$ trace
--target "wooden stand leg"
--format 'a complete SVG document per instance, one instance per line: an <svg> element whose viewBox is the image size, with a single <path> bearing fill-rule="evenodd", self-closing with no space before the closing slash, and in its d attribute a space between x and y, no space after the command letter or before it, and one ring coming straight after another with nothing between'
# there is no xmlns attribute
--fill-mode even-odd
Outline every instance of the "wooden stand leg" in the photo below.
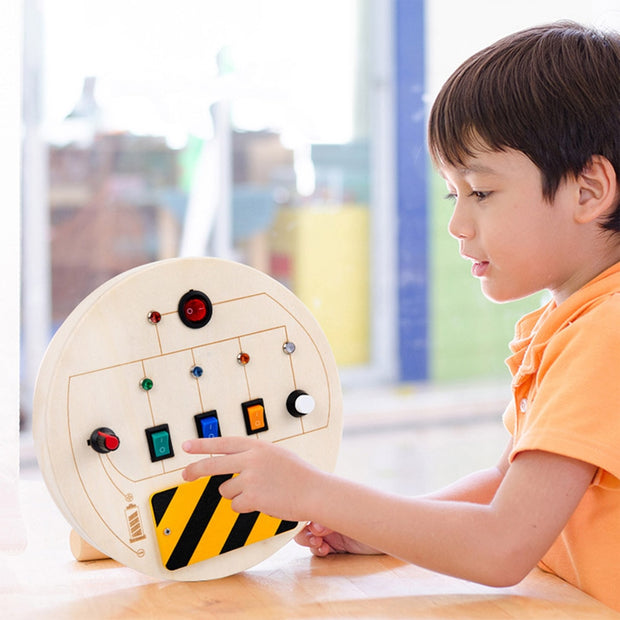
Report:
<svg viewBox="0 0 620 620"><path fill-rule="evenodd" d="M73 528L70 533L70 547L73 555L77 561L87 561L107 559L110 558L85 541Z"/></svg>

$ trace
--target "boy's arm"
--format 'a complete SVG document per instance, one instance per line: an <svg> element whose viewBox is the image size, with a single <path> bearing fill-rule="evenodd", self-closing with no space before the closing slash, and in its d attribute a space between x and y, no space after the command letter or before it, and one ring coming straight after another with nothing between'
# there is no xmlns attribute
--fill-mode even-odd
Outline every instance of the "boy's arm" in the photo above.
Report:
<svg viewBox="0 0 620 620"><path fill-rule="evenodd" d="M331 487L318 508L315 520L389 554L436 571L494 586L508 586L519 582L536 564L560 533L579 502L595 473L595 466L539 450L519 454L508 470L493 499L489 504L422 498L412 499L390 496L347 483Z"/></svg>
<svg viewBox="0 0 620 620"><path fill-rule="evenodd" d="M428 499L438 500L459 501L487 504L492 500L499 486L508 467L508 458L512 448L512 437L500 460L496 466L474 472L439 490L423 496ZM333 531L316 522L310 522L303 530L296 535L295 539L298 544L308 547L314 555L321 557L334 553L376 554L381 552L371 547L344 535L339 532Z"/></svg>
<svg viewBox="0 0 620 620"><path fill-rule="evenodd" d="M492 500L486 504L435 497L408 498L385 493L320 471L279 446L249 438L226 438L187 441L183 448L192 453L206 453L219 455L198 461L187 467L183 475L188 481L201 476L236 472L240 474L220 486L220 493L233 500L232 509L242 512L257 510L285 519L313 521L391 555L433 570L490 585L503 586L517 583L530 571L559 534L579 502L595 473L595 466L573 459L541 451L522 452L507 469Z"/></svg>
<svg viewBox="0 0 620 620"><path fill-rule="evenodd" d="M484 504L489 504L494 497L509 467L509 456L512 450L513 441L511 437L499 461L494 467L474 472L439 490L423 496L428 499L462 501Z"/></svg>

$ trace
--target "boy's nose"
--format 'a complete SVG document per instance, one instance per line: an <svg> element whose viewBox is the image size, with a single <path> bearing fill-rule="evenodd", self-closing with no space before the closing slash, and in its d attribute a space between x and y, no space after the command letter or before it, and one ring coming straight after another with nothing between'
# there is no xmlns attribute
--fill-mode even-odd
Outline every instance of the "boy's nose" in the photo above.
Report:
<svg viewBox="0 0 620 620"><path fill-rule="evenodd" d="M474 237L474 228L473 223L467 215L466 210L462 205L459 205L458 199L448 226L448 230L451 236L457 239L468 239Z"/></svg>

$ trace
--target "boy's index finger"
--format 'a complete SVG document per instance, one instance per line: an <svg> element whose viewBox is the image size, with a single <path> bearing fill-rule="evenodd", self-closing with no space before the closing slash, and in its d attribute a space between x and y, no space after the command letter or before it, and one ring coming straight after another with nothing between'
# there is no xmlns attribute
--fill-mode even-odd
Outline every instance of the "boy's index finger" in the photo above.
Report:
<svg viewBox="0 0 620 620"><path fill-rule="evenodd" d="M248 449L247 441L253 441L243 437L217 437L215 438L198 438L185 441L182 445L183 450L189 453L198 454L230 454L242 452Z"/></svg>

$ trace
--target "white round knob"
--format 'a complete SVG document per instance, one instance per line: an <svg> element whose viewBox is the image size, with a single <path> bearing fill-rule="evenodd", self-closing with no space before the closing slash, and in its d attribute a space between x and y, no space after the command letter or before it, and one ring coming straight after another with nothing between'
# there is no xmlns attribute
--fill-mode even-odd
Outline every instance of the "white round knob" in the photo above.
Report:
<svg viewBox="0 0 620 620"><path fill-rule="evenodd" d="M305 415L309 414L314 410L315 406L315 402L312 396L307 394L303 394L298 396L295 400L295 408L300 414Z"/></svg>
<svg viewBox="0 0 620 620"><path fill-rule="evenodd" d="M295 417L300 417L309 414L314 410L315 406L314 398L302 390L295 390L289 394L286 403L286 408L291 415Z"/></svg>

